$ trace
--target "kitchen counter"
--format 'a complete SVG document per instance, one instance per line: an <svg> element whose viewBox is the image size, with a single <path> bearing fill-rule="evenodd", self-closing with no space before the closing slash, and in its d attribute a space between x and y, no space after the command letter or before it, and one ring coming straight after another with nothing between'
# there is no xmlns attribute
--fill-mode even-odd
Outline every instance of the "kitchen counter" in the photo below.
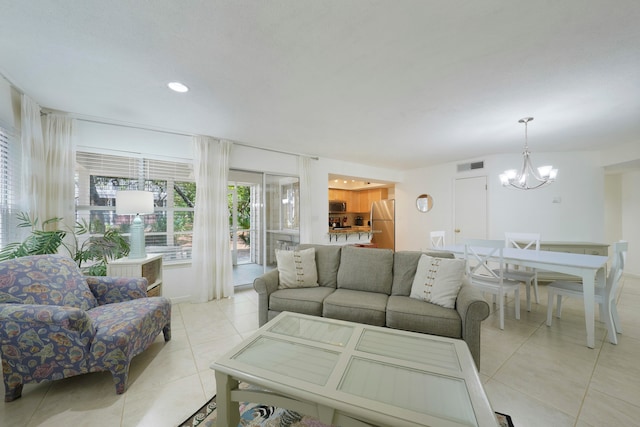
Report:
<svg viewBox="0 0 640 427"><path fill-rule="evenodd" d="M372 234L380 232L381 231L372 231L369 226L354 226L349 228L330 228L328 233L330 243L334 237L336 242L339 238L343 236L346 242L350 236L358 235L357 236L359 240L363 235L370 239Z"/></svg>

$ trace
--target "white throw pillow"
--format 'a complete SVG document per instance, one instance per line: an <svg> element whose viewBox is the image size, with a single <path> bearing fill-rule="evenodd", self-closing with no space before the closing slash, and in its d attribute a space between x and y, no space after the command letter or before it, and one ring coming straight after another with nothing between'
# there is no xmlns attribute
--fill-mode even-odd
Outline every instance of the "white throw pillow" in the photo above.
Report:
<svg viewBox="0 0 640 427"><path fill-rule="evenodd" d="M412 286L410 296L412 298L419 299L448 308L454 308L457 295L461 286L465 268L465 261L460 259L451 259L431 257L425 254L422 254L418 263L416 274Z"/></svg>
<svg viewBox="0 0 640 427"><path fill-rule="evenodd" d="M310 287L315 287L319 286L315 258L315 248L309 248L309 249L289 251L275 249L277 263L277 267L279 272L279 289Z"/></svg>

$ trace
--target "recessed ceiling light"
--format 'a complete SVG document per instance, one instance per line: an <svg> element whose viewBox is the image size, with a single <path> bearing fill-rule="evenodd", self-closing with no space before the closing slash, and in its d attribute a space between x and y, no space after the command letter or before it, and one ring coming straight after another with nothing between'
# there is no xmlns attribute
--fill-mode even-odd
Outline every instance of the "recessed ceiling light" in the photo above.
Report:
<svg viewBox="0 0 640 427"><path fill-rule="evenodd" d="M189 91L189 88L185 85L179 82L169 82L167 86L172 90L176 92L183 93Z"/></svg>

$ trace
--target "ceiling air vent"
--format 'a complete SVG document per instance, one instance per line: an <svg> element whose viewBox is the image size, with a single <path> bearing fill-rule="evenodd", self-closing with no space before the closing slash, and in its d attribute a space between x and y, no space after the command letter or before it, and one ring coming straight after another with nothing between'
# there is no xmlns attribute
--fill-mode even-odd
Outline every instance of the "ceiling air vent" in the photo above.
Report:
<svg viewBox="0 0 640 427"><path fill-rule="evenodd" d="M484 161L477 161L479 162L474 162L462 164L458 164L457 166L457 170L458 172L462 172L479 169L483 169L484 167Z"/></svg>

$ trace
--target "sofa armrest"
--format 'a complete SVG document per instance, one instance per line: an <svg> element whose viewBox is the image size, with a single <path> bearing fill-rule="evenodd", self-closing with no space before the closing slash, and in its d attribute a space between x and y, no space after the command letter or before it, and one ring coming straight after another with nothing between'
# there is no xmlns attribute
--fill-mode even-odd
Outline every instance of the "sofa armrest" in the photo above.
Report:
<svg viewBox="0 0 640 427"><path fill-rule="evenodd" d="M490 312L489 304L485 300L481 291L473 286L465 279L463 279L463 284L459 291L456 301L456 309L461 318L462 324L462 338L466 341L475 360L477 368L480 369L480 334L481 322L489 316Z"/></svg>
<svg viewBox="0 0 640 427"><path fill-rule="evenodd" d="M53 346L56 348L64 344L60 341L66 339L71 340L73 345L79 345L85 349L91 342L96 332L90 316L83 310L74 307L50 305L18 304L11 303L7 304L0 304L0 322L3 326L0 330L0 342L4 343L21 341L26 344L28 339L32 353L35 347L46 347L42 342L56 341Z"/></svg>
<svg viewBox="0 0 640 427"><path fill-rule="evenodd" d="M86 281L97 300L99 305L121 302L141 298L147 297L146 288L147 290L147 278L137 278L108 276L87 276Z"/></svg>
<svg viewBox="0 0 640 427"><path fill-rule="evenodd" d="M268 322L269 295L278 289L279 279L279 273L277 269L274 269L256 278L253 283L254 288L258 294L258 305L259 327Z"/></svg>

